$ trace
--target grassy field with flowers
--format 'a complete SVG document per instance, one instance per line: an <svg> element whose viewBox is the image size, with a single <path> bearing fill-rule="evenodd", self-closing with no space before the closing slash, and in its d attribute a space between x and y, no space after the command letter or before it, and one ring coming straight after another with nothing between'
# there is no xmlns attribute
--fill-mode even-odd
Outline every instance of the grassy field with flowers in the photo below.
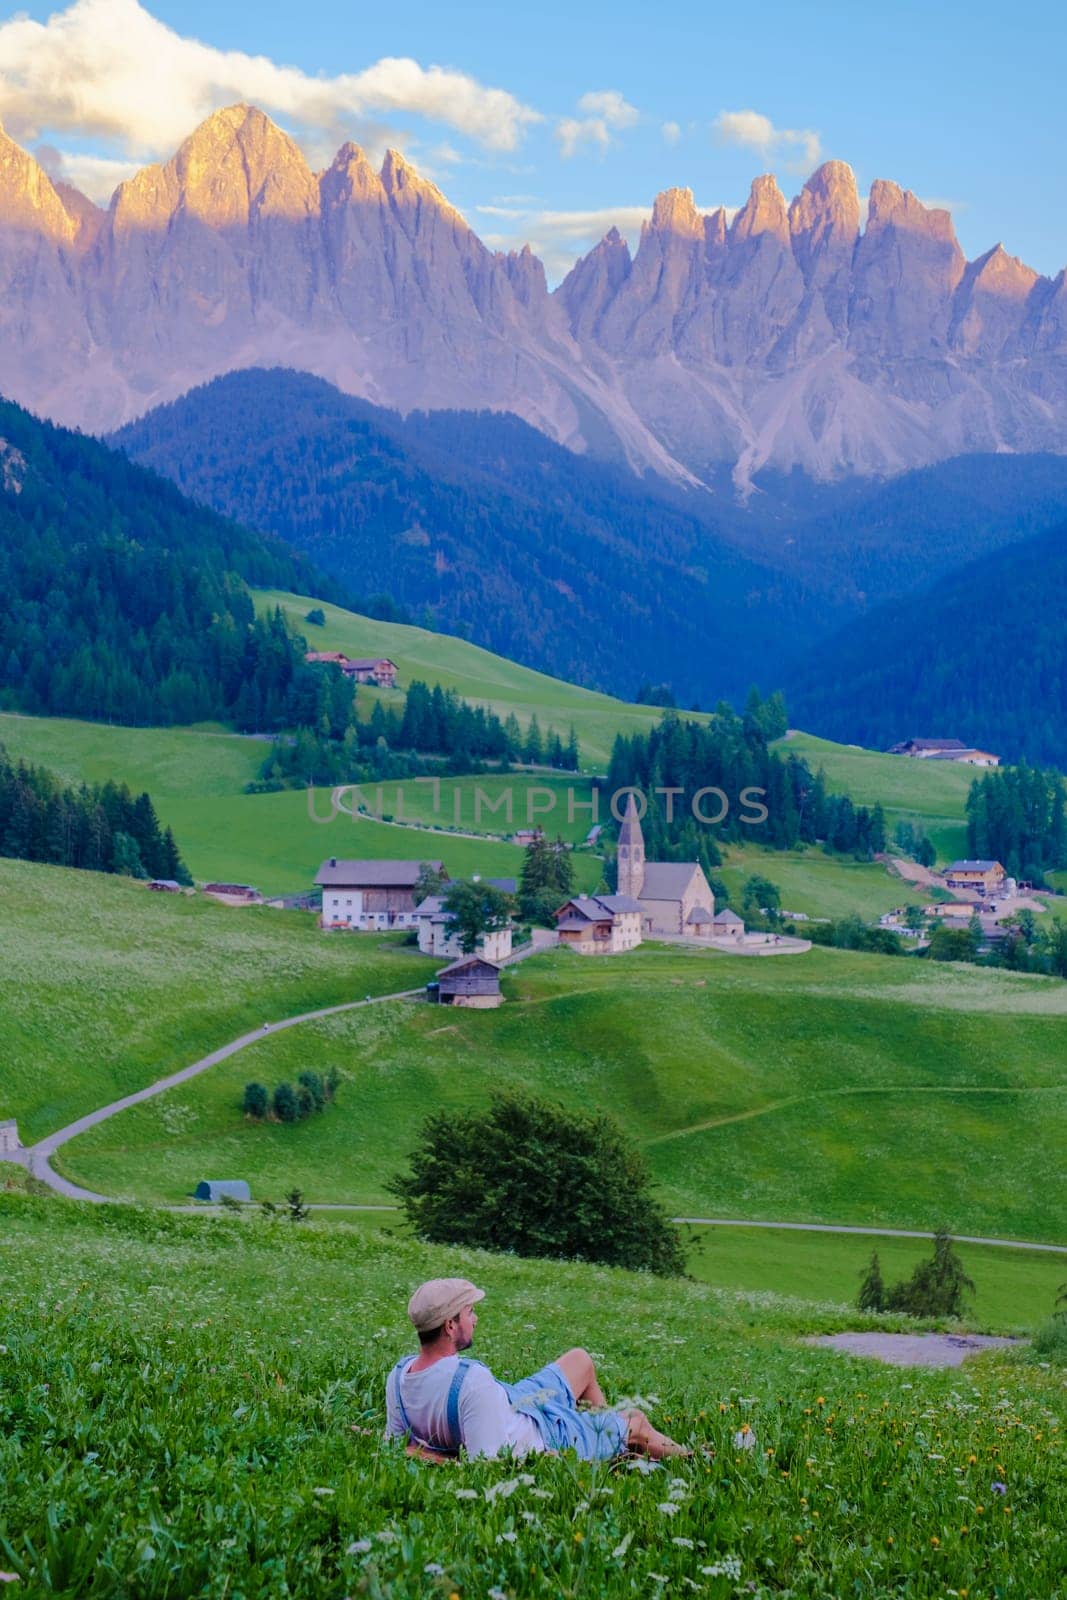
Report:
<svg viewBox="0 0 1067 1600"><path fill-rule="evenodd" d="M482 1105L493 1091L522 1085L569 1104L607 1109L644 1148L666 1202L676 1214L933 1228L944 1222L956 1232L1062 1243L1067 1235L1067 1181L1061 1157L1067 1142L1067 987L1057 980L816 949L801 956L755 959L650 944L604 963L556 950L504 974L507 1004L491 1013L402 1004L346 1014L265 1038L200 1078L91 1130L60 1152L64 1172L103 1193L177 1203L207 1174L246 1177L256 1197L299 1185L313 1201L380 1203L430 1109ZM295 1125L249 1122L241 1112L242 1087L253 1078L267 1085L333 1066L342 1074L337 1103L323 1115Z"/></svg>
<svg viewBox="0 0 1067 1600"><path fill-rule="evenodd" d="M899 1370L804 1346L801 1335L859 1325L854 1313L826 1301L807 1304L594 1268L426 1249L338 1223L191 1218L0 1195L0 1571L6 1595L195 1600L335 1600L359 1594L396 1600L522 1600L526 1597L775 1596L1042 1597L1060 1595L1067 1562L1067 1391L1062 1368L1044 1368L1018 1351L982 1357L955 1371ZM661 1425L710 1452L648 1472L635 1463L583 1465L568 1457L428 1468L382 1442L384 1375L413 1342L403 1308L413 1284L432 1273L468 1274L485 1287L475 1351L503 1377L519 1377L575 1342L593 1350L610 1399L640 1397Z"/></svg>

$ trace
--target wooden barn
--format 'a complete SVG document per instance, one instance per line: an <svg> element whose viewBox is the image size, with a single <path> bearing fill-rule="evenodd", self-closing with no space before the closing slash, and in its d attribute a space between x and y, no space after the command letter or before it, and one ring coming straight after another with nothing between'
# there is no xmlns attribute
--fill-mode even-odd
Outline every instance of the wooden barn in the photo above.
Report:
<svg viewBox="0 0 1067 1600"><path fill-rule="evenodd" d="M483 1009L495 1008L504 1001L500 986L500 967L476 955L463 957L437 973L437 998L439 1003Z"/></svg>

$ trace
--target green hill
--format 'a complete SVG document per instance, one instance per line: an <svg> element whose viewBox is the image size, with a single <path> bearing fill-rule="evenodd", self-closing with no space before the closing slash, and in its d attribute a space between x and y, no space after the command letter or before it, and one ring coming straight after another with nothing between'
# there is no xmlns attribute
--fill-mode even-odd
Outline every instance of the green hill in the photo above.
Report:
<svg viewBox="0 0 1067 1600"><path fill-rule="evenodd" d="M191 1169L235 1170L274 1194L294 1181L320 1200L381 1201L385 1182L430 1106L481 1102L493 1087L520 1082L565 1100L608 1107L646 1147L672 1205L678 1212L926 1227L945 1219L962 1232L1054 1239L1067 1229L1067 1195L1057 1151L1066 1134L1067 987L1053 980L825 951L764 960L650 946L611 961L584 960L564 951L533 959L506 976L510 1002L496 1013L445 1012L424 1006L374 1008L271 1036L183 1088L120 1116L63 1149L65 1170L102 1191L176 1201L196 1182ZM435 964L392 940L330 938L304 914L216 907L200 899L155 896L131 883L8 862L0 863L4 902L5 1032L8 1044L0 1070L2 1100L35 1136L177 1067L271 1016L422 983ZM272 1083L333 1064L346 1075L337 1108L297 1129L247 1124L239 1111L241 1089L251 1077Z"/></svg>
<svg viewBox="0 0 1067 1600"><path fill-rule="evenodd" d="M255 594L257 610L264 615L278 606L307 636L315 649L341 650L353 656L385 655L397 663L400 689L417 679L455 690L462 698L488 706L502 717L513 712L524 726L535 713L543 728L552 725L564 733L573 723L579 739L583 771L599 771L606 766L615 734L648 730L662 716L659 707L634 705L537 671L457 637L399 623L378 621L328 604L320 605L326 617L325 627L308 627L304 620L309 609L322 603L312 598L269 589ZM389 692L363 688L359 694L368 706L377 698L389 699Z"/></svg>
<svg viewBox="0 0 1067 1600"><path fill-rule="evenodd" d="M5 1569L26 1594L238 1595L318 1600L361 1594L424 1600L431 1596L606 1597L699 1591L710 1596L879 1594L938 1600L947 1593L1055 1595L1065 1566L1063 1430L1067 1420L1062 1374L1009 1355L972 1361L964 1372L895 1369L804 1346L796 1336L857 1325L847 1309L582 1266L433 1249L343 1225L171 1217L0 1196L5 1284L0 1310L0 1513ZM486 1289L473 1353L514 1379L578 1342L593 1350L610 1400L638 1394L664 1428L711 1451L652 1474L582 1465L564 1456L431 1470L382 1445L384 1377L413 1341L403 1308L414 1284L434 1274L468 1275ZM743 1427L755 1432L757 1448L740 1452L732 1442Z"/></svg>

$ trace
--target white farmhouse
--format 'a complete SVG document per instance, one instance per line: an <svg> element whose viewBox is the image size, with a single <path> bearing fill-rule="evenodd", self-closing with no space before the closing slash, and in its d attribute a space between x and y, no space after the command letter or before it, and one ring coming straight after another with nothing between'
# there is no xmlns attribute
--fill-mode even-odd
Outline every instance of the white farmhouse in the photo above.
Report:
<svg viewBox="0 0 1067 1600"><path fill-rule="evenodd" d="M438 957L458 958L463 955L460 936L448 930L449 917L442 896L429 896L420 903L416 909L419 948L423 953ZM475 952L486 961L498 965L509 958L512 952L512 930L510 926L489 931L479 937Z"/></svg>
<svg viewBox="0 0 1067 1600"><path fill-rule="evenodd" d="M372 930L415 927L417 923L415 888L424 864L447 877L440 861L427 862L400 860L346 860L331 858L322 864L314 882L323 889L322 927L335 929Z"/></svg>

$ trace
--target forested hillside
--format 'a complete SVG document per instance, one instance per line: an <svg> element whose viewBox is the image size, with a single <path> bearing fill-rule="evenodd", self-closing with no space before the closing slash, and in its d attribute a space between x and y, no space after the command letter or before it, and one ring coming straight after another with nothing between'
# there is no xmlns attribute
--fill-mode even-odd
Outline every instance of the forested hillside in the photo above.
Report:
<svg viewBox="0 0 1067 1600"><path fill-rule="evenodd" d="M608 464L574 455L511 415L440 412L401 418L339 392L319 379L280 370L234 372L125 428L114 441L207 505L282 536L361 594L387 591L425 625L466 637L522 663L627 697L643 679L669 679L684 701L742 697L758 666L762 681L774 680L784 641L808 618L825 628L844 615L829 598L806 595L806 580L774 571L738 550L696 506Z"/></svg>
<svg viewBox="0 0 1067 1600"><path fill-rule="evenodd" d="M883 606L812 649L790 680L790 707L796 720L830 738L885 748L908 737L956 737L1005 757L1067 766L1067 524L977 561L921 594Z"/></svg>
<svg viewBox="0 0 1067 1600"><path fill-rule="evenodd" d="M131 723L164 724L228 717L247 727L276 726L315 718L322 675L304 667L303 650L280 617L256 620L247 584L315 583L310 566L272 537L263 537L187 500L174 486L95 441L41 422L11 403L0 401L0 708L57 713Z"/></svg>

